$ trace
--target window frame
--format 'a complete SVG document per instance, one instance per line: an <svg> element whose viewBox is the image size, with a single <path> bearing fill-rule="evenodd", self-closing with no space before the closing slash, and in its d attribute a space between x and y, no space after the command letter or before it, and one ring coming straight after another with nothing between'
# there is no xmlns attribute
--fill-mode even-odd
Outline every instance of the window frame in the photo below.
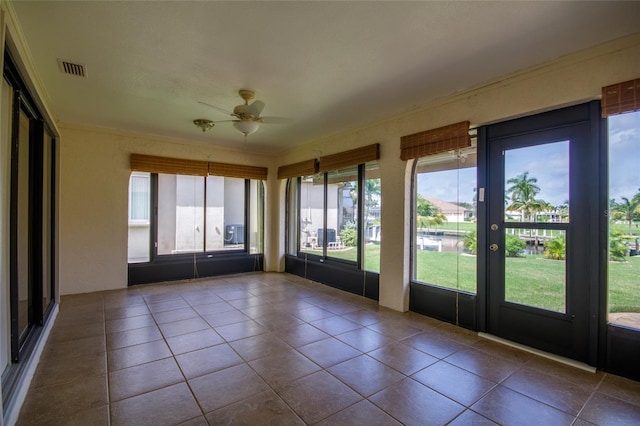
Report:
<svg viewBox="0 0 640 426"><path fill-rule="evenodd" d="M147 172L132 172L130 176L129 182L128 199L128 220L129 226L142 225L150 225L151 219L151 201L151 195L150 197L151 189L151 174ZM136 219L132 218L133 206L133 201L132 182L133 178L144 179L147 181L147 188L148 199L147 204L149 207L147 210L145 219Z"/></svg>
<svg viewBox="0 0 640 426"><path fill-rule="evenodd" d="M322 245L322 253L312 253L301 251L301 231L303 227L301 215L301 189L303 176L289 178L286 183L285 220L285 249L286 254L300 259L329 264L343 265L377 275L379 271L368 270L364 269L364 258L365 254L364 245L365 240L364 236L365 226L364 208L363 203L365 192L366 169L368 164L376 164L377 160L367 162L355 165L357 172L357 182L356 226L357 232L356 255L356 261L330 256L327 243ZM323 213L323 230L322 241L326 241L327 235L327 226L329 187L329 176L332 170L317 173L323 175L323 194L324 198Z"/></svg>
<svg viewBox="0 0 640 426"><path fill-rule="evenodd" d="M251 253L250 245L247 239L251 232L262 232L263 234L259 241L264 241L264 218L265 194L264 181L259 179L244 179L243 186L244 190L243 199L244 204L243 213L244 239L243 247L237 248L209 250L206 245L206 237L207 221L206 217L207 193L206 176L204 181L203 200L204 241L202 250L178 253L158 254L158 245L159 223L158 217L159 211L159 182L158 173L149 173L150 185L149 197L150 213L150 219L147 224L140 221L129 221L129 226L138 226L148 224L150 228L149 249L149 260L145 262L128 262L129 265L136 264L149 264L176 259L203 255L207 257L220 256L231 254L240 254L263 255L264 245L261 245L261 251ZM251 222L250 213L253 206L251 202L251 185L254 181L261 185L261 190L258 191L259 205L255 206L258 217L257 221L258 225L256 230L251 229L250 222ZM129 202L131 202L131 191L129 187ZM130 177L140 172L132 171ZM131 207L129 204L129 219Z"/></svg>
<svg viewBox="0 0 640 426"><path fill-rule="evenodd" d="M476 292L471 292L458 288L450 287L436 283L422 281L418 280L418 263L417 259L418 255L417 214L418 188L418 168L421 159L430 157L429 156L417 157L412 160L411 201L410 224L411 228L410 245L410 267L411 275L410 282L416 285L431 287L431 288L463 294L474 297L477 296L480 283L479 274L480 256L476 255L475 281L476 287ZM471 146L454 150L460 155L465 156L472 153L476 158L474 166L470 166L476 168L476 185L475 190L477 195L481 177L480 178L478 166L479 155L477 143L474 141ZM476 219L476 239L479 240L478 218L480 211L479 205L476 205L475 211ZM458 167L454 168L447 168L437 171L454 171L469 167L460 167L460 157L456 160L452 158L450 161L457 161ZM432 155L452 155L449 152ZM460 275L457 269L455 274Z"/></svg>

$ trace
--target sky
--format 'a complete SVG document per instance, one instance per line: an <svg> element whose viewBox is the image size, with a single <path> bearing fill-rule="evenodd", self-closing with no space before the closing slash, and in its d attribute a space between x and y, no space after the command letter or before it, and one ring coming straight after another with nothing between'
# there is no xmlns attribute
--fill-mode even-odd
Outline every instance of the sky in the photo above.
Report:
<svg viewBox="0 0 640 426"><path fill-rule="evenodd" d="M505 176L507 180L529 170L529 177L535 177L541 190L536 198L544 200L555 206L563 204L568 198L568 142L560 142L506 151L505 156ZM640 112L617 115L608 118L609 134L609 179L610 191L609 198L614 198L619 202L622 196L629 198L640 192ZM475 167L462 169L422 174L418 177L418 193L424 196L436 198L446 201L472 203L477 180Z"/></svg>

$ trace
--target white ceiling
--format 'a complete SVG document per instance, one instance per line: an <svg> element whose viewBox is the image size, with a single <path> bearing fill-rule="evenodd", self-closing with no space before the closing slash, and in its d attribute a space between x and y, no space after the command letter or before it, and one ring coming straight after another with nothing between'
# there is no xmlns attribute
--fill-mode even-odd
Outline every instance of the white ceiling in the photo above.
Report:
<svg viewBox="0 0 640 426"><path fill-rule="evenodd" d="M237 89L250 88L267 104L263 115L291 118L290 124L265 124L248 139L248 149L278 151L399 113L432 100L594 45L639 31L640 2L499 2L469 1L423 2L303 1L297 2L133 1L19 1L12 2L56 118L62 122L94 125L230 146L242 146L243 138L230 123L220 123L204 134L191 123L194 118L221 120L230 118L197 102L202 101L230 110L241 102ZM58 59L85 64L89 78L70 76L59 72Z"/></svg>

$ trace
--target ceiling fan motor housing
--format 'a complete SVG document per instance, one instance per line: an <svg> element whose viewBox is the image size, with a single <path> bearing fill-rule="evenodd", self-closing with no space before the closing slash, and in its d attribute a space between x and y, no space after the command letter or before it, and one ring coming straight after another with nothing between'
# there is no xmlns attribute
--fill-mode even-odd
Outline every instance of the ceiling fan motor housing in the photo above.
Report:
<svg viewBox="0 0 640 426"><path fill-rule="evenodd" d="M233 114L237 116L241 119L251 119L255 118L253 114L250 112L249 107L251 106L244 104L235 107L233 111Z"/></svg>

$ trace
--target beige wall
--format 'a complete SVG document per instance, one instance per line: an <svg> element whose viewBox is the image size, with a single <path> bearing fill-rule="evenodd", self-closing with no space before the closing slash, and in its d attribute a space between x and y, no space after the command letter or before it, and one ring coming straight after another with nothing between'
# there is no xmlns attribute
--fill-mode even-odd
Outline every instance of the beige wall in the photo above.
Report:
<svg viewBox="0 0 640 426"><path fill-rule="evenodd" d="M60 147L60 186L59 190L60 204L60 262L59 267L60 291L61 295L127 287L128 187L130 171L129 156L133 153L261 166L269 166L270 159L263 154L255 155L241 151L225 150L211 146L196 145L181 141L108 130L67 125L60 125L61 138Z"/></svg>
<svg viewBox="0 0 640 426"><path fill-rule="evenodd" d="M412 111L366 126L328 138L311 142L281 156L281 165L318 157L373 143L380 143L381 158L379 162L382 195L381 210L381 227L380 304L398 310L408 309L409 261L409 226L411 162L400 161L400 137L406 135L466 120L477 126L598 98L603 86L640 77L640 32L632 36L624 38L564 57L551 63L491 82L472 90L428 103ZM282 243L277 249L280 256L285 252ZM279 207L282 215L284 211L284 203L281 199Z"/></svg>
<svg viewBox="0 0 640 426"><path fill-rule="evenodd" d="M401 136L463 120L469 120L476 126L597 98L603 85L640 77L640 33L632 36L601 45L449 97L433 101L408 112L321 140L312 141L275 157L217 148L213 146L94 128L86 128L68 124L60 124L59 215L59 271L60 295L126 287L127 275L127 193L129 172L128 159L131 152L174 157L265 166L269 166L269 177L266 188L265 265L267 270L283 270L284 261L284 182L275 178L277 166L330 154L373 143L381 143L380 173L382 190L380 304L399 310L406 310L408 302L409 264L409 226L411 163L399 160L399 140ZM26 72L37 80L36 72L27 63ZM44 93L35 86L33 94Z"/></svg>

